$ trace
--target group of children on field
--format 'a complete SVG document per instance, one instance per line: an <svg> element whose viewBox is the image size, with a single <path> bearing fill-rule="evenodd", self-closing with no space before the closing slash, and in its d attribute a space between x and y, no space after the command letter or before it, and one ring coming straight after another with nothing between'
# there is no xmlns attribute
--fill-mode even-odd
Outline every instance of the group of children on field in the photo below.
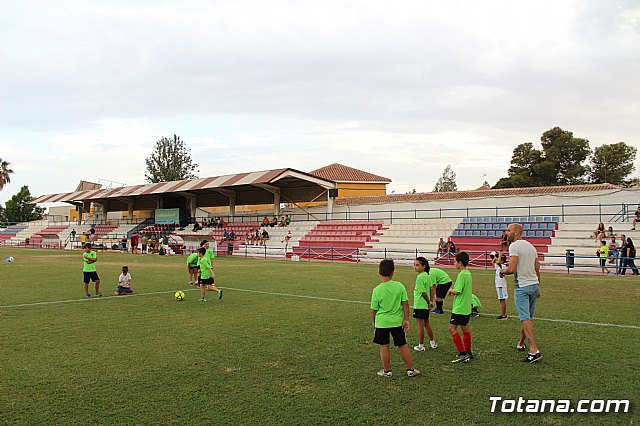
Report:
<svg viewBox="0 0 640 426"><path fill-rule="evenodd" d="M451 315L449 330L458 353L452 363L468 362L473 358L471 332L469 326L470 317L477 316L482 309L480 301L472 292L472 277L467 267L471 258L465 251L455 254L455 267L460 271L454 284L446 272L437 268L430 268L428 261L423 257L417 257L412 265L417 274L413 297L414 304L413 316L416 320L418 329L418 345L414 346L414 351L425 352L425 332L429 339L431 349L438 348L429 320L430 313L443 314L443 300L448 294L453 296ZM373 342L380 345L380 353L383 369L376 374L381 377L392 377L389 346L391 338L399 349L407 370L406 374L410 377L421 375L420 371L414 368L406 338L406 333L409 329L409 303L406 289L402 283L393 280L395 266L393 260L385 259L379 263L379 272L382 282L373 289L370 306L375 329ZM501 308L501 315L495 319L506 320L506 301L508 297L505 278L499 276L506 263L506 256L494 252L490 255L496 271L496 290ZM434 298L437 305L434 309Z"/></svg>
<svg viewBox="0 0 640 426"><path fill-rule="evenodd" d="M200 245L199 249L187 257L187 265L189 276L189 286L198 285L201 292L201 297L198 301L207 301L206 296L206 290L217 291L218 299L222 299L222 291L214 286L215 275L212 268L212 261L215 256L214 252L211 248L208 241L204 240ZM83 260L84 264L83 269L85 298L90 298L89 285L90 281L94 281L95 291L95 297L100 297L104 296L100 292L100 279L96 271L97 254L90 243L85 243L83 247ZM119 275L117 288L114 293L115 296L135 294L134 290L131 288L132 278L127 266L123 266L121 275Z"/></svg>

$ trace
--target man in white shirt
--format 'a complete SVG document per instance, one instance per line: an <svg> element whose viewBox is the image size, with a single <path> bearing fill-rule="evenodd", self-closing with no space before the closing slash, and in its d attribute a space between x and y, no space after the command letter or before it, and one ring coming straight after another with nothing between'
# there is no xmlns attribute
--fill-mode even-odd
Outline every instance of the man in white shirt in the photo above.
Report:
<svg viewBox="0 0 640 426"><path fill-rule="evenodd" d="M532 320L537 299L540 295L540 266L536 249L531 243L522 239L522 226L518 224L510 224L506 232L508 239L511 243L509 247L509 266L500 272L500 276L514 274L515 295L514 300L521 322L520 338L516 349L523 351L526 347L524 342L525 336L529 342L530 348L528 355L522 362L533 363L543 358L535 342Z"/></svg>

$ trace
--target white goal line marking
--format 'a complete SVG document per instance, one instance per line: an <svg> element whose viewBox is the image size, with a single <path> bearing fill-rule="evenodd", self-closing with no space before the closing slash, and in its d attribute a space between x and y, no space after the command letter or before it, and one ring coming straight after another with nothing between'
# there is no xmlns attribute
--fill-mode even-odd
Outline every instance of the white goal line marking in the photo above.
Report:
<svg viewBox="0 0 640 426"><path fill-rule="evenodd" d="M9 308L26 307L46 305L50 305L79 302L87 302L100 300L121 299L136 297L175 293L177 291L195 291L199 289L190 287L189 289L164 291L145 293L139 293L123 296L106 296L98 298L83 299L75 299L56 301L35 302L31 303L10 305L0 305L0 309ZM357 304L369 305L371 302L326 297L285 293L229 287L225 287L219 286L220 289L244 292L277 296L317 300ZM609 323L602 323L551 318L535 317L534 321L542 321L604 327L609 327L631 329L640 329L640 326ZM494 313L484 312L479 315L484 316L490 316L497 315ZM513 316L508 319L516 319Z"/></svg>

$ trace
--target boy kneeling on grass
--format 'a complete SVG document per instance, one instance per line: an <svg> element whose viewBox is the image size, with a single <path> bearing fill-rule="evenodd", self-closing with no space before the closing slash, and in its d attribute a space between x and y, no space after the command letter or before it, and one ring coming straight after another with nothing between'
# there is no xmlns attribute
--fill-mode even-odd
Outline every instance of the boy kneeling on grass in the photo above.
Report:
<svg viewBox="0 0 640 426"><path fill-rule="evenodd" d="M382 370L378 371L377 375L381 377L392 377L389 346L390 342L390 335L393 336L394 345L399 348L402 357L407 369L407 376L412 377L420 375L420 371L413 368L412 362L405 334L409 329L409 306L407 293L403 284L392 280L395 268L393 260L385 259L379 263L379 274L383 281L373 289L371 301L372 317L375 326L374 343L380 344L380 354L383 366Z"/></svg>
<svg viewBox="0 0 640 426"><path fill-rule="evenodd" d="M128 266L122 266L122 272L119 277L118 287L114 293L115 296L131 294L135 293L131 286L130 287L132 278L128 271Z"/></svg>

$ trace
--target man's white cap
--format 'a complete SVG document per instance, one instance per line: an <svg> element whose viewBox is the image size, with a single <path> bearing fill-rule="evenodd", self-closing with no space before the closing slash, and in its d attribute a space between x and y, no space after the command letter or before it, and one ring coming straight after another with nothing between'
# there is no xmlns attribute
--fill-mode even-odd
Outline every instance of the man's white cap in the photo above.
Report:
<svg viewBox="0 0 640 426"><path fill-rule="evenodd" d="M497 256L497 252L493 251L489 254L492 256Z"/></svg>

